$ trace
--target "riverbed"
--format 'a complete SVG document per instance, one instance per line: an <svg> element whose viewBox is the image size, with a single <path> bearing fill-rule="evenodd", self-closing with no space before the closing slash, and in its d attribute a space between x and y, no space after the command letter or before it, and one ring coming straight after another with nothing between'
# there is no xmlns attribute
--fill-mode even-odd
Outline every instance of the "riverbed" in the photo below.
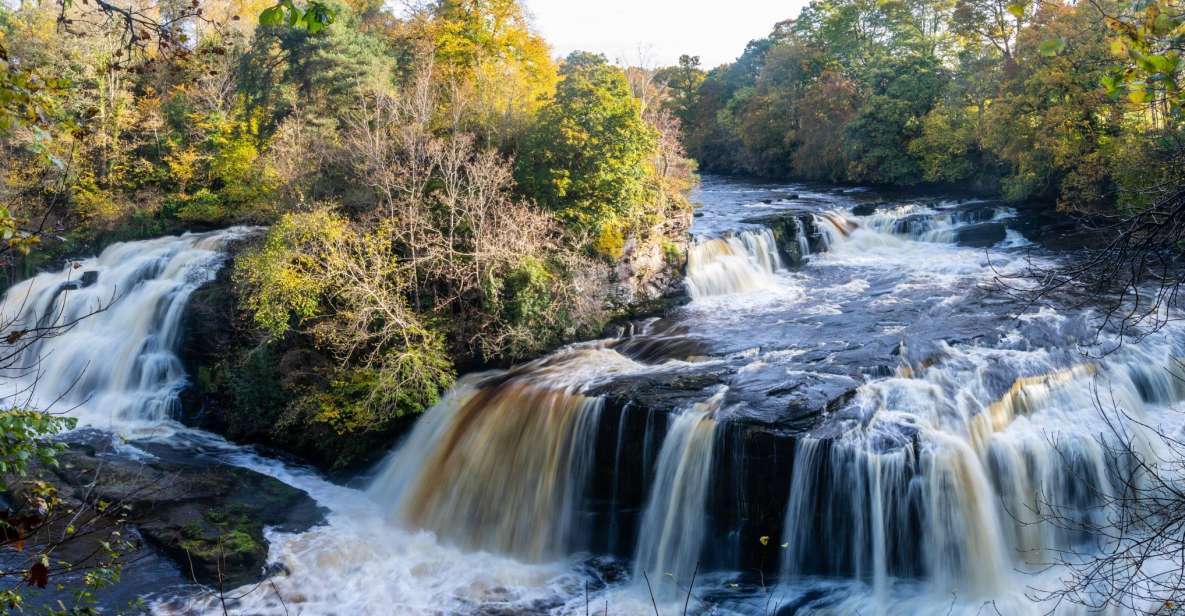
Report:
<svg viewBox="0 0 1185 616"><path fill-rule="evenodd" d="M937 195L887 195L859 188L757 183L708 176L700 189L687 272L688 302L659 317L631 324L607 339L574 345L523 367L465 377L372 472L346 484L175 423L176 397L188 378L176 359L177 315L189 294L221 265L218 246L248 229L125 244L91 264L105 284L119 271L126 281L121 303L51 343L60 387L68 383L82 423L125 435L130 456L146 439L267 474L307 492L329 512L325 524L299 534L269 530L271 583L232 592L231 612L248 614L673 614L850 614L1047 613L1040 591L1058 586L1059 569L1046 566L1057 552L1092 540L1046 521L1049 510L1104 517L1116 462L1107 455L1108 416L1096 393L1140 423L1177 435L1185 392L1174 372L1185 338L1175 325L1118 349L1089 308L1027 303L1001 291L1024 267L1070 257L1049 248L1027 212L1003 202ZM222 613L218 600L153 560L155 583L130 574L154 614ZM1164 445L1151 435L1141 443L1153 449Z"/></svg>

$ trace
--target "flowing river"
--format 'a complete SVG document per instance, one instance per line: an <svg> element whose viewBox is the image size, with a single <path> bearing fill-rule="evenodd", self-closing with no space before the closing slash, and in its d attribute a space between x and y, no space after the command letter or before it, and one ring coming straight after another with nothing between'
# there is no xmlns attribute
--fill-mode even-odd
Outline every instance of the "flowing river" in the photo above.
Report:
<svg viewBox="0 0 1185 616"><path fill-rule="evenodd" d="M122 434L133 456L140 441L160 442L264 473L306 491L329 511L327 523L302 533L269 532L274 590L235 593L232 614L654 614L1045 614L1055 607L1038 601L1041 589L1056 588L1061 570L1047 566L1054 556L1098 540L1048 519L1052 513L1083 523L1106 521L1118 466L1107 442L1117 420L1133 446L1155 453L1164 444L1150 430L1180 434L1185 384L1176 377L1185 337L1176 325L1116 350L1108 334L1098 335L1088 310L1027 307L991 287L1032 260L1063 258L1025 239L1039 231L1015 211L991 201L882 198L871 192L754 184L709 177L703 184L686 274L689 302L663 317L623 328L618 337L575 345L513 370L466 376L429 412L361 486L349 487L172 421L187 378L174 350L187 297L222 265L221 246L252 231L240 229L115 245L98 257L13 287L5 297L4 314L27 322L80 316L107 302L110 308L28 351L44 377L33 389L30 374L8 376L5 397L67 406L86 425ZM222 613L219 603L168 572L142 584L150 610L160 614ZM80 271L98 271L98 280L80 280ZM1088 613L1063 604L1057 613Z"/></svg>

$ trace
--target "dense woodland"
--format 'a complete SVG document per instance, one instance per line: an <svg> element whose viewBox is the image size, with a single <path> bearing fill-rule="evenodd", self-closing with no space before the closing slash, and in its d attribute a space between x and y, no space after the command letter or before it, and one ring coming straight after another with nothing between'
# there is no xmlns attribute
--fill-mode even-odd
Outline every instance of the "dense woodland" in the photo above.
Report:
<svg viewBox="0 0 1185 616"><path fill-rule="evenodd" d="M704 72L695 57L684 57L679 66L662 70L660 77L673 90L688 149L704 171L894 186L941 185L1019 200L1035 200L1068 210L1093 211L1142 206L1146 188L1181 180L1181 110L1173 104L1180 76L1181 4L1176 2L1034 2L1002 0L895 0L887 2L821 0L810 3L798 17L778 24L767 38L751 42L736 62Z"/></svg>

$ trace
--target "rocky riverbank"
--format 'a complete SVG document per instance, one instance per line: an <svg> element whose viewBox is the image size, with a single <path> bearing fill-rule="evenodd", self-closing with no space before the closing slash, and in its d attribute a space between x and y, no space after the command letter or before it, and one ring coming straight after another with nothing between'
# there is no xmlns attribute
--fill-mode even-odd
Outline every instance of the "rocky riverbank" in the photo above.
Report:
<svg viewBox="0 0 1185 616"><path fill-rule="evenodd" d="M352 469L376 462L414 422L418 414L385 417L358 427L346 427L333 420L332 397L364 395L365 383L342 383L337 360L303 333L291 332L279 339L271 339L242 311L239 293L232 279L235 255L249 247L255 239L230 245L230 259L213 280L194 291L186 307L178 350L191 382L181 395L182 419L187 424L220 434L234 441L277 449L326 469ZM632 319L657 314L684 300L683 274L690 214L653 231L648 242L628 241L615 265L607 270L606 313L619 319ZM453 357L459 373L491 368L472 351Z"/></svg>
<svg viewBox="0 0 1185 616"><path fill-rule="evenodd" d="M269 527L299 533L323 522L326 511L304 492L260 473L193 455L193 451L147 442L123 443L108 433L87 430L69 435L68 448L57 456L57 465L36 465L26 477L8 477L12 490L10 516L27 516L46 507L45 486L49 486L59 503L51 508L51 517L28 541L31 549L81 529L127 527L121 536L132 537L131 549L153 548L176 563L185 578L215 588L233 588L262 580L267 574L268 541L263 530ZM79 532L77 538L64 543L70 554L101 554L100 543L112 541L107 532ZM103 518L97 525L88 520Z"/></svg>

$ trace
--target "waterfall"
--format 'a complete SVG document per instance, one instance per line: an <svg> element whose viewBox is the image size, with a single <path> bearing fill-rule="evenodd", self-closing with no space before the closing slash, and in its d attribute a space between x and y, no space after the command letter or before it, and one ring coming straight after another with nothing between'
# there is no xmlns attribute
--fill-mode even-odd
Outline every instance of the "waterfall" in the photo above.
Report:
<svg viewBox="0 0 1185 616"><path fill-rule="evenodd" d="M396 480L376 482L379 501L391 503L398 522L430 530L468 549L491 550L537 561L560 557L576 545L575 513L590 469L593 440L600 410L600 400L561 390L546 389L514 381L488 388L461 388L419 424L391 467ZM385 492L395 487L395 499L383 498ZM414 469L412 476L400 476L407 467Z"/></svg>
<svg viewBox="0 0 1185 616"><path fill-rule="evenodd" d="M897 446L888 452L878 449L886 444L875 441L833 441L803 440L796 455L784 536L787 550L782 573L788 578L806 574L848 575L869 581L881 591L891 577L930 576L942 587L987 592L999 589L999 576L1007 563L987 478L973 450L963 442L940 438L919 448L907 434L899 434Z"/></svg>
<svg viewBox="0 0 1185 616"><path fill-rule="evenodd" d="M795 234L796 240L801 258L805 261L806 257L810 255L811 251L806 229L801 218L794 216Z"/></svg>
<svg viewBox="0 0 1185 616"><path fill-rule="evenodd" d="M182 313L192 291L213 278L225 259L222 250L228 242L250 235L254 230L242 227L221 231L114 244L95 257L71 262L58 272L43 273L11 287L5 295L0 310L8 332L69 325L22 348L23 341L8 344L8 352L17 352L12 366L3 374L5 391L0 391L5 404L68 410L84 424L115 429L155 423L176 416L177 395L186 383L186 374L176 353Z"/></svg>
<svg viewBox="0 0 1185 616"><path fill-rule="evenodd" d="M856 223L850 220L844 215L838 212L828 211L822 211L813 215L814 224L820 231L821 241L825 250L830 250L839 243L846 240L858 227Z"/></svg>
<svg viewBox="0 0 1185 616"><path fill-rule="evenodd" d="M1059 579L1043 567L1060 555L1096 549L1105 538L1082 529L1129 521L1136 514L1109 503L1134 463L1117 452L1097 405L1119 408L1122 438L1149 460L1163 452L1155 431L1180 439L1185 388L1185 331L1174 325L1103 357L1082 358L1084 317L1048 310L1013 318L1014 305L974 298L973 285L989 274L983 251L941 241L943 232L985 220L970 210L875 209L867 216L848 216L852 203L836 197L833 210L775 227L789 251L810 252L803 226L823 238L805 266L787 274L772 232L739 221L731 234L700 240L688 254L687 287L696 303L641 327L626 326L622 338L574 345L523 366L462 377L380 464L368 489L363 492L243 450L234 455L313 494L331 513L325 525L301 534L268 531L275 574L267 592L238 592L247 613L376 613L396 607L411 613L579 613L608 601L612 613L654 613L641 578L649 578L661 613L679 613L697 566L694 613L982 613L990 600L1004 614L1044 613L1023 594L1033 572L1054 587ZM67 321L107 308L23 351L4 383L6 403L58 404L90 425L128 432L172 418L186 376L175 351L184 303L222 265L224 244L252 232L248 228L113 245L98 256L15 285L5 296L2 311L14 330ZM816 395L825 397L826 409L799 422L799 406L814 413ZM821 376L852 376L840 392ZM888 369L857 373L869 358Z"/></svg>
<svg viewBox="0 0 1185 616"><path fill-rule="evenodd" d="M686 592L696 569L706 531L706 504L711 475L716 423L714 417L723 399L725 391L720 391L707 401L698 404L675 418L660 451L656 478L643 518L634 565L635 581L642 580L644 572L657 596L669 597Z"/></svg>
<svg viewBox="0 0 1185 616"><path fill-rule="evenodd" d="M722 238L713 238L700 241L689 247L686 284L693 299L736 293L774 286L773 274L782 267L774 235L769 229L764 229L757 231L745 231Z"/></svg>
<svg viewBox="0 0 1185 616"><path fill-rule="evenodd" d="M1007 351L980 349L957 350L947 347L943 360L861 388L857 403L865 417L840 438L805 438L797 444L782 538L787 547L781 569L785 580L808 575L845 575L866 580L881 598L893 578L924 578L937 590L984 597L1007 591L1010 569L1027 566L1037 571L1060 551L1078 549L1098 539L1084 535L1082 529L1116 522L1124 515L1109 499L1119 490L1114 478L1123 463L1109 451L1106 421L1095 412L1100 390L1121 412L1128 442L1150 460L1156 455L1143 421L1147 403L1165 404L1182 400L1184 391L1171 347L1132 349L1101 362L1058 367L1057 358L1037 353L1027 367ZM995 393L1004 367L1036 373L1017 377L1004 392Z"/></svg>
<svg viewBox="0 0 1185 616"><path fill-rule="evenodd" d="M577 522L589 478L603 404L601 399L580 394L580 386L589 383L597 371L635 368L637 364L605 348L583 348L560 353L508 373L476 376L459 385L421 419L403 446L386 462L370 488L371 497L388 509L392 520L402 526L430 530L462 547L511 554L530 561L545 561L583 548L590 531Z"/></svg>
<svg viewBox="0 0 1185 616"><path fill-rule="evenodd" d="M868 228L881 233L929 243L953 243L959 240L960 232L984 223L1005 221L1016 216L1015 210L973 203L970 207L952 207L948 204L946 209L936 209L916 204L908 204L892 208L881 208L862 218L861 223ZM1011 235L1004 234L1010 243L1023 242L1023 237L1013 231Z"/></svg>

